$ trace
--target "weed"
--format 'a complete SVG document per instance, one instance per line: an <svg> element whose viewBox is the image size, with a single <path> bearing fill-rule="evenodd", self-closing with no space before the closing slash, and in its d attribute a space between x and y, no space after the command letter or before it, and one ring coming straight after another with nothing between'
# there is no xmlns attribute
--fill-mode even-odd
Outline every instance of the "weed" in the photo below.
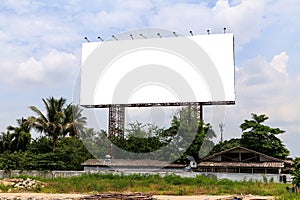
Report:
<svg viewBox="0 0 300 200"><path fill-rule="evenodd" d="M142 192L156 194L190 195L201 194L240 194L265 195L278 196L278 200L285 199L298 199L300 200L299 195L291 194L287 193L285 188L290 185L279 183L272 183L272 180L259 182L251 180L235 181L224 179L217 180L217 179L201 175L197 176L194 178L183 178L174 174L170 174L163 177L158 175L140 174L133 174L129 175L108 173L100 173L96 174L88 173L81 176L71 177L46 178L40 177L35 177L34 179L44 182L47 187L37 187L33 192L60 193L85 193L96 192L96 193L113 191L120 192L125 192L129 191L134 192ZM10 188L0 185L0 190L6 191ZM21 178L31 178L25 176Z"/></svg>
<svg viewBox="0 0 300 200"><path fill-rule="evenodd" d="M5 191L5 192L9 190L9 187L7 186L3 186L5 185L0 184L0 189L1 191Z"/></svg>
<svg viewBox="0 0 300 200"><path fill-rule="evenodd" d="M285 193L283 194L278 197L276 197L276 200L300 200L300 194L294 193Z"/></svg>
<svg viewBox="0 0 300 200"><path fill-rule="evenodd" d="M265 175L261 176L263 177L263 181L264 183L268 183L268 180L266 176Z"/></svg>

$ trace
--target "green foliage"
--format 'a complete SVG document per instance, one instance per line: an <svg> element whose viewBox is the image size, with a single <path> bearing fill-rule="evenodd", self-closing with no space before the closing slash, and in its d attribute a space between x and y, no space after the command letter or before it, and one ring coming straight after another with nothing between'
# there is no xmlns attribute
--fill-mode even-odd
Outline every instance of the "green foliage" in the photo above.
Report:
<svg viewBox="0 0 300 200"><path fill-rule="evenodd" d="M128 139L127 139L122 142L122 140L119 140L117 144L118 146L127 151L133 152L136 153L146 153L155 151L161 148L163 145L160 141L158 137L140 138L132 136L129 136Z"/></svg>
<svg viewBox="0 0 300 200"><path fill-rule="evenodd" d="M42 137L34 139L31 143L28 148L28 151L32 153L33 154L43 154L48 153L52 151L52 140L44 136L42 136Z"/></svg>
<svg viewBox="0 0 300 200"><path fill-rule="evenodd" d="M0 191L5 191L6 193L9 189L9 187L7 186L3 186L5 185L0 184Z"/></svg>
<svg viewBox="0 0 300 200"><path fill-rule="evenodd" d="M268 180L266 176L264 174L263 177L263 181L264 183L268 183Z"/></svg>
<svg viewBox="0 0 300 200"><path fill-rule="evenodd" d="M290 154L288 150L279 138L275 136L286 132L278 128L272 128L261 123L265 122L268 118L267 116L263 115L252 114L252 120L245 120L240 126L243 132L241 139L241 145L245 147L259 152L268 155L279 158L284 159Z"/></svg>
<svg viewBox="0 0 300 200"><path fill-rule="evenodd" d="M2 153L6 151L12 152L17 151L26 151L27 148L30 143L31 139L31 136L30 131L31 127L30 127L27 119L21 118L22 119L17 119L18 126L14 127L15 126L8 126L7 129L6 133L2 132L0 136L0 153Z"/></svg>
<svg viewBox="0 0 300 200"><path fill-rule="evenodd" d="M199 114L188 108L181 109L173 118L170 127L166 129L160 128L152 124L148 124L144 125L138 122L131 123L126 131L125 137L118 135L107 138L107 133L103 131L97 132L92 129L85 128L86 118L82 116L82 110L77 106L70 104L66 104L66 99L62 98L56 99L53 96L46 99L42 99L46 110L42 111L33 105L29 108L37 115L26 119L22 118L17 120L18 126L9 126L6 132L2 132L0 136L0 168L7 171L15 169L26 170L82 170L81 163L92 156L86 149L84 145L88 146L91 153L99 159L110 153L111 141L120 148L130 152L140 153L138 159L145 159L143 153L158 152L157 157L149 158L159 160L166 159L180 163L186 163L191 156L197 161L208 154L214 145L212 139L216 136L210 124L199 121ZM247 120L240 126L243 131L242 139L233 139L219 144L214 147L211 153L217 152L240 145L278 158L286 158L289 152L282 143L276 136L285 132L277 128L271 128L262 124L268 117L261 115L252 114L252 120ZM30 132L32 127L43 134L40 138L32 140ZM169 144L168 152L159 150ZM296 168L299 168L300 159L296 159L295 164ZM123 154L119 154L114 158L122 158Z"/></svg>
<svg viewBox="0 0 300 200"><path fill-rule="evenodd" d="M81 163L90 158L92 158L91 154L87 151L82 142L78 139L73 137L63 138L59 140L56 152L52 152L52 140L42 137L33 141L29 147L27 151L16 151L12 153L8 151L5 152L0 155L0 169L8 171L17 169L22 170L80 170L84 169L82 168Z"/></svg>
<svg viewBox="0 0 300 200"><path fill-rule="evenodd" d="M67 100L63 98L55 99L54 96L46 99L42 99L45 107L45 114L35 106L30 106L30 108L38 117L30 117L29 120L31 125L39 132L44 133L48 136L52 138L53 142L53 152L55 152L57 143L59 138L63 136L63 137L69 134L71 136L78 136L79 132L83 131L84 127L86 123L86 118L81 115L82 110L78 107L70 104L65 106Z"/></svg>
<svg viewBox="0 0 300 200"><path fill-rule="evenodd" d="M129 127L126 131L126 135L124 139L121 135L121 137L118 137L112 136L111 141L112 139L113 143L117 145L118 147L130 152L139 153L147 153L155 151L159 149L165 144L161 142L160 135L163 130L154 125L150 124L143 124L139 122L129 123Z"/></svg>
<svg viewBox="0 0 300 200"><path fill-rule="evenodd" d="M300 167L300 157L298 157L294 159L294 161L295 169L299 169Z"/></svg>
<svg viewBox="0 0 300 200"><path fill-rule="evenodd" d="M85 146L88 147L88 151L97 158L104 158L106 154L107 155L110 154L111 145L111 141L108 139L107 135L108 134L104 131L97 132L92 129L87 129L87 130L79 135L79 137Z"/></svg>
<svg viewBox="0 0 300 200"><path fill-rule="evenodd" d="M63 98L57 99L53 98L55 97L51 97L46 99L42 99L43 102L46 110L45 114L35 106L30 106L30 108L37 116L38 117L34 117L34 116L30 118L31 124L36 130L40 132L45 134L53 139L53 152L55 152L57 140L62 135L64 131L64 119L65 117L64 108L66 101L67 100Z"/></svg>
<svg viewBox="0 0 300 200"><path fill-rule="evenodd" d="M19 126L8 126L6 132L2 132L0 136L0 169L7 171L16 169L21 170L83 170L81 163L87 159L92 157L83 144L79 139L80 135L85 132L89 133L94 131L85 128L86 118L82 116L80 108L71 104L65 105L67 100L63 98L55 99L54 96L43 100L45 107L45 112L43 112L34 106L29 107L37 116L26 119L22 118L17 120ZM30 131L32 127L45 135L39 138L31 140L31 136Z"/></svg>
<svg viewBox="0 0 300 200"><path fill-rule="evenodd" d="M16 152L16 151L12 153L8 151L7 151L2 154L1 153L0 160L0 169L2 169L6 171L14 170L19 169L17 170L22 170L26 169L27 163L27 158L26 160L27 154L24 152L20 152L22 151Z"/></svg>
<svg viewBox="0 0 300 200"><path fill-rule="evenodd" d="M5 132L2 132L0 136L0 153L2 153L6 151L9 151L10 149L11 140L11 136L9 131Z"/></svg>
<svg viewBox="0 0 300 200"><path fill-rule="evenodd" d="M177 115L173 116L173 119L169 128L165 129L160 128L152 124L144 124L137 122L131 123L125 133L125 137L117 135L115 136L111 136L110 139L115 145L124 150L141 154L132 154L127 156L135 156L134 159L145 159L145 155L141 153L148 153L156 151L156 154L147 154L147 159L152 159L174 161L177 163L186 163L188 155L194 157L194 159L199 160L199 154L206 156L213 146L212 138L215 137L215 133L213 132L210 124L206 124L203 122L199 121L199 114L193 111L189 108L184 108L179 111ZM122 152L114 155L114 158L123 157ZM164 151L160 151L165 145L169 146ZM118 150L114 150L115 153ZM104 143L103 139L102 143Z"/></svg>
<svg viewBox="0 0 300 200"><path fill-rule="evenodd" d="M170 130L172 134L176 133L177 137L182 137L182 141L177 143L175 148L183 146L187 148L180 158L175 162L180 163L186 163L188 156L192 156L197 162L201 158L207 155L213 147L214 143L210 140L216 136L210 124L206 124L202 121L199 120L198 113L189 108L179 110L179 117L174 116Z"/></svg>
<svg viewBox="0 0 300 200"><path fill-rule="evenodd" d="M298 168L297 170L296 168L292 174L293 178L292 176L292 182L296 187L300 187L300 169Z"/></svg>
<svg viewBox="0 0 300 200"><path fill-rule="evenodd" d="M92 193L109 192L125 192L129 191L134 192L142 192L154 194L186 195L211 194L219 195L222 194L241 194L264 195L278 196L278 199L288 199L288 197L296 197L291 199L300 199L296 195L288 193L285 188L288 185L280 183L270 183L247 181L232 181L228 179L221 179L219 180L200 175L193 178L183 178L173 174L164 176L144 174L143 175L135 174L128 175L107 173L109 174L97 174L86 174L79 176L64 178L63 177L46 179L44 178L35 178L46 183L46 188L40 188L40 192L57 193L87 193L94 192Z"/></svg>
<svg viewBox="0 0 300 200"><path fill-rule="evenodd" d="M7 127L7 129L9 132L10 137L10 141L9 150L12 152L22 150L20 151L25 151L31 140L31 136L30 131L31 128L27 119L21 118L22 119L17 119L18 126L16 127L11 126Z"/></svg>
<svg viewBox="0 0 300 200"><path fill-rule="evenodd" d="M210 154L219 152L238 146L240 146L251 149L258 152L263 153L267 155L282 159L286 159L289 154L289 151L282 142L277 136L278 135L284 133L284 131L278 128L272 128L262 124L269 118L265 115L252 114L252 120L245 120L240 126L243 132L241 138L235 138L227 141L221 142L214 147Z"/></svg>
<svg viewBox="0 0 300 200"><path fill-rule="evenodd" d="M215 145L211 151L210 154L211 155L215 153L221 152L225 150L230 149L234 147L241 146L240 141L240 139L234 138L233 139L227 140L226 140L223 142L221 142Z"/></svg>
<svg viewBox="0 0 300 200"><path fill-rule="evenodd" d="M279 196L274 199L278 200L300 200L300 195L296 193L287 193L285 192Z"/></svg>
<svg viewBox="0 0 300 200"><path fill-rule="evenodd" d="M92 156L87 150L83 144L79 139L72 137L67 137L69 138L64 138L59 141L56 154L57 158L65 162L65 165L67 170L82 170L83 168L80 163L82 163L88 159L92 158Z"/></svg>
<svg viewBox="0 0 300 200"><path fill-rule="evenodd" d="M73 104L68 104L64 110L64 125L63 136L67 136L68 135L72 137L80 137L78 136L86 131L86 123L87 118L82 116L82 111L83 111L79 106L71 105Z"/></svg>

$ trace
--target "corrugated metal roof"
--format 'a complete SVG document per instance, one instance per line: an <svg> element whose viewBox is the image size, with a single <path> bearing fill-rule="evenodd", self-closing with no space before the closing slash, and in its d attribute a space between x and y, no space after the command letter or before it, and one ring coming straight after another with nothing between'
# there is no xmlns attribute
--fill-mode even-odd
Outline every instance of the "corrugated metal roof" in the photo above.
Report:
<svg viewBox="0 0 300 200"><path fill-rule="evenodd" d="M81 164L81 165L86 166L124 166L143 167L161 167L170 166L170 163L164 161L154 160L139 160L121 159L112 159L109 161L102 159L88 159L88 160ZM181 167L184 165L173 165L172 163L172 166L177 167Z"/></svg>
<svg viewBox="0 0 300 200"><path fill-rule="evenodd" d="M199 163L198 162L198 167L247 167L264 168L283 168L284 166L284 162L214 162L204 161Z"/></svg>
<svg viewBox="0 0 300 200"><path fill-rule="evenodd" d="M250 149L244 147L238 146L236 147L234 147L224 151L216 153L210 156L208 156L202 159L202 161L210 161L211 159L216 157L217 156L221 155L225 153L231 152L237 150L242 150L246 152L251 152L269 159L272 161L277 162L284 162L283 160L270 156L267 155Z"/></svg>

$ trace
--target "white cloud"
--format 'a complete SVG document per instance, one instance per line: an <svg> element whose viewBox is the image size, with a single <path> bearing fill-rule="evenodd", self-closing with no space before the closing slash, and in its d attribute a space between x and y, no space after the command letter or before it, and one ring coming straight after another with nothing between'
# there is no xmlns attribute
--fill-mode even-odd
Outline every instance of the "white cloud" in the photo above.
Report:
<svg viewBox="0 0 300 200"><path fill-rule="evenodd" d="M278 110L285 105L282 103L295 98L290 98L300 92L296 89L295 81L292 77L286 76L287 74L286 70L287 64L287 60L288 56L284 52L274 56L271 62L268 62L264 57L260 56L256 57L244 63L236 75L237 79L236 82L237 92L238 96L240 96L244 102L248 102L252 105L251 108L263 108L272 110L274 108L274 104L278 104ZM284 68L284 71L280 71L281 68ZM251 101L247 101L247 99L251 99ZM294 115L288 116L290 117Z"/></svg>
<svg viewBox="0 0 300 200"><path fill-rule="evenodd" d="M109 28L112 28L120 30L132 27L136 27L137 25L141 25L142 23L141 19L133 13L132 13L125 11L114 11L110 12L106 11L101 11L97 13L86 13L82 18L84 22L85 26L88 26L96 31L105 31Z"/></svg>
<svg viewBox="0 0 300 200"><path fill-rule="evenodd" d="M269 20L276 24L277 26L281 27L288 28L288 31L294 32L299 30L299 27L298 27L300 19L299 6L300 5L298 0L276 0L274 1L268 1L268 6L266 10L269 16Z"/></svg>
<svg viewBox="0 0 300 200"><path fill-rule="evenodd" d="M43 80L43 64L39 61L32 57L27 60L26 61L19 64L19 68L16 71L14 75L16 76L12 77L14 76L11 77L14 82L25 81L36 82L41 83Z"/></svg>
<svg viewBox="0 0 300 200"><path fill-rule="evenodd" d="M76 14L76 19L87 29L96 33L95 39L97 35L105 36L104 38L108 37L110 40L110 36L114 34L119 34L120 31L127 31L131 29L135 29L139 27L144 27L147 23L147 22L151 17L153 6L154 6L152 1L148 0L143 1L135 0L127 1L120 0L112 2L103 2L103 5L98 6L98 10L94 10L93 12L83 12L77 15Z"/></svg>
<svg viewBox="0 0 300 200"><path fill-rule="evenodd" d="M149 19L150 25L154 26L165 27L181 31L185 33L189 30L194 30L195 32L206 33L206 29L210 29L212 33L219 33L223 32L223 27L227 27L227 31L235 34L238 47L249 42L251 40L259 36L264 24L263 13L264 15L264 1L259 0L243 1L239 3L231 4L226 0L218 0L216 4L213 8L209 7L207 4L201 3L196 4L180 3L168 7L164 7L158 10L156 15ZM185 12L185 14L181 13Z"/></svg>
<svg viewBox="0 0 300 200"><path fill-rule="evenodd" d="M31 84L47 84L45 85L53 84L64 83L71 80L71 78L74 78L75 72L79 67L79 61L78 57L70 53L60 51L53 49L44 55L39 58L32 57L28 58L22 62L16 63L8 62L4 64L5 67L1 68L1 80L8 83L18 84L22 83Z"/></svg>
<svg viewBox="0 0 300 200"><path fill-rule="evenodd" d="M212 23L221 26L224 24L228 26L236 36L237 39L240 44L244 44L249 42L250 40L259 36L263 26L264 1L258 0L246 1L242 1L241 3L234 6L230 7L228 1L220 0L213 9L213 19Z"/></svg>
<svg viewBox="0 0 300 200"><path fill-rule="evenodd" d="M287 76L287 66L288 56L284 51L281 54L275 55L271 61L267 61L263 56L258 56L242 64L236 74L236 87L237 101L235 106L227 108L227 117L228 122L233 128L231 129L240 132L238 127L241 123L243 119L248 119L251 117L250 113L265 114L270 118L266 123L273 127L279 127L287 132L281 137L285 140L294 136L295 141L299 141L300 136L296 134L300 132L299 122L300 110L300 101L299 80L293 76ZM286 143L290 143L293 147L292 141L284 141ZM234 135L234 137L239 137L239 135Z"/></svg>
<svg viewBox="0 0 300 200"><path fill-rule="evenodd" d="M282 85L288 82L292 82L296 80L288 79L287 74L288 76L287 69L289 57L284 51L279 54L274 56L269 63L263 56L259 55L256 57L245 62L242 66L237 68L238 79L237 82L240 85L246 85L250 87L257 86L261 88L264 86L281 84Z"/></svg>
<svg viewBox="0 0 300 200"><path fill-rule="evenodd" d="M286 52L282 52L278 55L274 56L274 57L271 63L270 64L272 67L278 71L287 75L287 71L286 69L288 60L288 56L287 56Z"/></svg>
<svg viewBox="0 0 300 200"><path fill-rule="evenodd" d="M20 14L21 13L26 13L28 12L31 5L32 5L29 0L24 0L20 1L16 0L4 0L1 2L1 6L6 9L10 10L11 9L15 11L15 12Z"/></svg>

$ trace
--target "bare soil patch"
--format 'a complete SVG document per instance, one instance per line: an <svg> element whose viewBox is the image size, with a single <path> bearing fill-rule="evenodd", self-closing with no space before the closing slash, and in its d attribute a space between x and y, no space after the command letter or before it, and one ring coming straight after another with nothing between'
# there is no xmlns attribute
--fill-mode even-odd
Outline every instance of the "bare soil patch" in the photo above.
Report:
<svg viewBox="0 0 300 200"><path fill-rule="evenodd" d="M34 200L32 199L39 200L96 200L101 199L116 200L120 199L125 200L234 200L239 198L243 200L274 200L275 198L271 196L256 196L248 195L244 196L236 195L238 196L232 195L208 195L186 196L182 196L160 195L155 195L153 196L145 194L140 193L122 194L116 193L98 194L94 195L88 194L59 194L37 193L0 193L0 200Z"/></svg>

